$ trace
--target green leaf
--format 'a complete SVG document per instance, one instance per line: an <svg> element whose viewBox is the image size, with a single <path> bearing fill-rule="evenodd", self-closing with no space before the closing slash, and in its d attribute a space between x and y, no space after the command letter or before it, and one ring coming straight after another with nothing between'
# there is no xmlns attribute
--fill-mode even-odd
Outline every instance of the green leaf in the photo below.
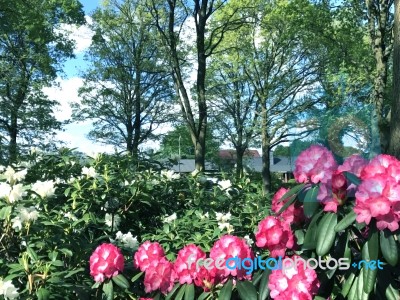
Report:
<svg viewBox="0 0 400 300"><path fill-rule="evenodd" d="M394 238L394 236L391 232L386 229L385 230L380 232L380 246L382 253L382 254L385 259L391 266L395 266L397 264L398 260L398 247Z"/></svg>
<svg viewBox="0 0 400 300"><path fill-rule="evenodd" d="M293 195L282 207L278 212L276 215L279 215L289 207L296 199L295 195L294 197Z"/></svg>
<svg viewBox="0 0 400 300"><path fill-rule="evenodd" d="M278 202L279 203L290 197L294 195L296 195L304 188L305 184L304 183L299 185L298 185L294 187L285 193Z"/></svg>
<svg viewBox="0 0 400 300"><path fill-rule="evenodd" d="M117 284L117 285L123 289L127 289L131 286L130 285L128 281L122 274L118 274L117 276L112 277L112 281Z"/></svg>
<svg viewBox="0 0 400 300"><path fill-rule="evenodd" d="M5 220L11 213L12 207L10 206L7 206L3 207L0 211L0 220Z"/></svg>
<svg viewBox="0 0 400 300"><path fill-rule="evenodd" d="M317 222L323 211L321 211L315 215L312 219L305 234L304 241L302 248L304 250L311 250L316 248L317 232L318 234L317 226L316 222Z"/></svg>
<svg viewBox="0 0 400 300"><path fill-rule="evenodd" d="M178 283L176 284L175 285L171 291L167 294L165 299L167 300L171 299L171 298L179 287L182 286Z"/></svg>
<svg viewBox="0 0 400 300"><path fill-rule="evenodd" d="M296 238L296 241L297 245L302 245L304 242L304 235L305 237L303 230L301 229L299 229L295 231L294 234Z"/></svg>
<svg viewBox="0 0 400 300"><path fill-rule="evenodd" d="M36 253L32 248L28 246L27 248L27 252L29 256L32 260L34 262L36 262L38 259L38 257Z"/></svg>
<svg viewBox="0 0 400 300"><path fill-rule="evenodd" d="M368 262L372 260L374 261L377 260L379 252L378 238L378 234L376 229L371 228L370 230L369 239L365 243L362 249L362 258ZM369 294L374 288L376 280L377 272L378 271L377 266L373 269L367 264L363 264L362 270L363 278L362 277L363 285L363 292Z"/></svg>
<svg viewBox="0 0 400 300"><path fill-rule="evenodd" d="M385 294L387 300L396 300L400 299L400 294L399 290L395 289L391 283L386 289Z"/></svg>
<svg viewBox="0 0 400 300"><path fill-rule="evenodd" d="M40 300L46 300L50 299L50 293L47 289L43 288L40 288L36 293L37 299Z"/></svg>
<svg viewBox="0 0 400 300"><path fill-rule="evenodd" d="M175 300L181 300L183 297L185 293L186 289L186 285L182 285L179 290L176 296L177 297L173 299Z"/></svg>
<svg viewBox="0 0 400 300"><path fill-rule="evenodd" d="M319 206L320 204L318 200L317 199L318 192L319 190L319 186L313 186L307 191L303 204L304 213L307 218L311 218Z"/></svg>
<svg viewBox="0 0 400 300"><path fill-rule="evenodd" d="M268 296L270 291L268 287L269 276L272 270L269 268L268 268L263 272L259 288L259 300L265 300Z"/></svg>
<svg viewBox="0 0 400 300"><path fill-rule="evenodd" d="M355 278L355 273L351 272L347 278L345 280L344 284L342 285L342 289L341 294L345 297L346 297L350 290L350 288L351 288Z"/></svg>
<svg viewBox="0 0 400 300"><path fill-rule="evenodd" d="M105 294L107 300L113 300L114 296L113 285L112 281L108 281L108 282L103 284L103 288L104 296Z"/></svg>
<svg viewBox="0 0 400 300"><path fill-rule="evenodd" d="M352 224L353 224L356 219L356 215L354 211L352 209L335 227L335 232L339 232L346 229L347 228Z"/></svg>
<svg viewBox="0 0 400 300"><path fill-rule="evenodd" d="M203 300L207 298L210 294L210 292L203 292L198 298L197 300Z"/></svg>
<svg viewBox="0 0 400 300"><path fill-rule="evenodd" d="M223 300L230 300L231 298L232 291L233 285L232 279L229 280L229 281L225 283L219 294L219 295L218 299Z"/></svg>
<svg viewBox="0 0 400 300"><path fill-rule="evenodd" d="M240 298L243 300L257 300L257 292L254 286L251 282L247 281L237 281L237 285L236 286L239 293Z"/></svg>
<svg viewBox="0 0 400 300"><path fill-rule="evenodd" d="M333 213L327 213L327 214L323 216L318 226L319 227L317 239L316 251L317 255L322 256L326 255L328 253L332 246L334 242L336 235L334 228L336 226L337 222L337 214Z"/></svg>
<svg viewBox="0 0 400 300"><path fill-rule="evenodd" d="M194 284L187 284L186 287L185 293L184 300L194 300L195 298L195 291Z"/></svg>
<svg viewBox="0 0 400 300"><path fill-rule="evenodd" d="M344 172L343 172L345 176L349 181L357 186L360 185L361 181L357 176L352 173L346 171Z"/></svg>
<svg viewBox="0 0 400 300"><path fill-rule="evenodd" d="M141 272L137 274L131 279L131 282L135 282L136 281L142 276L144 272Z"/></svg>

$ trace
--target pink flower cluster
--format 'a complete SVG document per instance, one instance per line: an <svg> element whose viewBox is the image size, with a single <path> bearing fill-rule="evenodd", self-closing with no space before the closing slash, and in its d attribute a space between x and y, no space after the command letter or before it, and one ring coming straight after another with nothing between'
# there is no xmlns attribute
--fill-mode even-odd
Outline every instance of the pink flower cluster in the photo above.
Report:
<svg viewBox="0 0 400 300"><path fill-rule="evenodd" d="M163 248L156 242L152 243L146 240L139 248L134 257L134 265L145 273L144 283L146 294L159 289L164 295L171 290L175 281L179 281L180 284L194 284L208 291L216 284L225 282L230 275L240 280L247 279L251 279L251 274L247 275L245 269L236 270L238 269L231 270L225 267L220 270L213 264L207 268L204 266L197 265L197 261L206 259L206 254L197 246L193 244L188 245L179 251L175 263L170 262L166 259ZM247 244L245 240L235 236L225 235L220 238L213 246L210 251L210 258L215 262L219 259L225 261L230 258L237 257L241 259L248 258L254 258L254 255Z"/></svg>
<svg viewBox="0 0 400 300"><path fill-rule="evenodd" d="M294 174L296 181L300 183L304 183L311 182L315 184L321 182L326 184L331 177L333 173L337 168L337 164L332 153L324 147L319 145L312 145L312 146L300 153L295 163L295 167Z"/></svg>
<svg viewBox="0 0 400 300"><path fill-rule="evenodd" d="M270 292L270 297L276 300L298 299L305 300L311 300L318 291L320 285L315 270L304 267L302 262L299 259L296 267L283 270L282 269L274 270L270 273L268 285ZM295 261L293 256L291 260Z"/></svg>
<svg viewBox="0 0 400 300"><path fill-rule="evenodd" d="M186 246L178 252L178 256L174 264L175 273L176 272L179 279L180 285L185 283L190 284L197 278L198 274L196 268L196 262L200 259L205 259L206 255L200 248L193 244L191 244ZM187 265L190 259L194 264Z"/></svg>
<svg viewBox="0 0 400 300"><path fill-rule="evenodd" d="M273 216L269 216L260 222L258 226L258 230L255 235L256 239L256 245L261 248L268 249L270 252L270 256L273 257L285 256L286 249L292 249L295 245L294 240L294 236L290 228L289 224Z"/></svg>
<svg viewBox="0 0 400 300"><path fill-rule="evenodd" d="M279 216L281 220L289 225L293 223L298 224L302 223L305 219L304 213L302 207L297 205L298 204L292 204L286 208ZM271 208L274 213L277 214L284 205L288 200L289 199L282 199L282 198L288 191L289 190L282 187L275 193L272 199L272 204Z"/></svg>
<svg viewBox="0 0 400 300"><path fill-rule="evenodd" d="M365 159L358 155L352 155L346 159L342 165L337 168L337 170L333 172L331 178L325 183L321 183L320 186L319 192L317 197L319 201L321 201L324 206L324 211L337 212L337 208L339 205L343 205L346 200L349 196L354 196L354 194L356 187L354 184L350 184L346 178L344 172L354 173L353 174L359 177L362 170L364 166L368 163Z"/></svg>
<svg viewBox="0 0 400 300"><path fill-rule="evenodd" d="M387 229L394 231L399 228L400 216L400 161L394 157L387 155L379 155L371 160L369 164L362 169L361 176L362 181L356 193L356 202L354 210L357 216L356 220L360 223L364 222L368 225L373 217L377 221L376 225L379 230Z"/></svg>
<svg viewBox="0 0 400 300"><path fill-rule="evenodd" d="M102 245L98 246L92 254L90 258L90 275L93 276L96 282L103 282L106 278L110 278L115 276L124 269L124 257L122 254L120 249L112 244L103 243Z"/></svg>
<svg viewBox="0 0 400 300"><path fill-rule="evenodd" d="M244 239L231 235L224 235L217 241L214 244L210 251L210 258L212 258L214 262L221 260L226 261L230 258L238 257L242 260L246 258L254 259L254 255ZM214 268L212 270L212 274L215 279L216 283L222 283L230 276L236 277L240 280L251 279L251 274L246 275L246 270L243 268L239 269L235 268L234 269L224 268L220 269Z"/></svg>
<svg viewBox="0 0 400 300"><path fill-rule="evenodd" d="M165 294L172 290L174 282L177 277L173 264L166 259L163 248L156 242L152 243L149 241L145 241L138 249L134 256L134 266L145 273L144 283L145 287L145 292L149 293L153 291L158 290Z"/></svg>

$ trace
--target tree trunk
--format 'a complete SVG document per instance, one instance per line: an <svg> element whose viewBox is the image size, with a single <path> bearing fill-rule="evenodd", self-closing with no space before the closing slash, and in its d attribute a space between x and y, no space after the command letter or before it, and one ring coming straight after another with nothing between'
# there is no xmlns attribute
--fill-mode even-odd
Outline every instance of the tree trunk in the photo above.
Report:
<svg viewBox="0 0 400 300"><path fill-rule="evenodd" d="M394 37L393 60L393 101L391 110L390 137L389 153L395 156L400 159L400 119L399 121L400 113L400 0L395 0Z"/></svg>
<svg viewBox="0 0 400 300"><path fill-rule="evenodd" d="M243 169L243 159L246 148L242 147L238 146L240 147L236 147L236 175L237 179L238 179L242 178L244 174Z"/></svg>
<svg viewBox="0 0 400 300"><path fill-rule="evenodd" d="M16 162L18 154L17 144L18 126L18 119L16 115L17 114L12 113L11 118L11 124L9 132L9 139L10 137L9 146L9 162L10 164Z"/></svg>
<svg viewBox="0 0 400 300"><path fill-rule="evenodd" d="M267 108L265 107L265 103L263 103L262 108L262 113L261 111L262 117L262 171L263 191L264 195L265 195L271 192L271 185L270 162L270 139L268 134L267 121Z"/></svg>

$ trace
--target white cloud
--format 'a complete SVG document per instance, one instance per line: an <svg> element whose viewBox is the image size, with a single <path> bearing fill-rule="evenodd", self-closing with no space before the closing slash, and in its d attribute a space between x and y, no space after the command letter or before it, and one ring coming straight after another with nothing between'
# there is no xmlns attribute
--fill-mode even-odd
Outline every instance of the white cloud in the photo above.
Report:
<svg viewBox="0 0 400 300"><path fill-rule="evenodd" d="M69 38L75 41L75 48L74 53L76 54L84 52L91 44L93 34L95 33L88 27L94 22L90 16L85 16L85 17L87 24L85 25L79 26L67 24L63 24L61 25L59 30L64 33L64 32L67 33Z"/></svg>
<svg viewBox="0 0 400 300"><path fill-rule="evenodd" d="M58 79L55 86L44 88L43 91L51 100L55 100L59 102L60 106L55 110L54 114L57 119L61 121L67 120L71 118L72 110L70 104L73 103L79 103L80 99L78 95L78 90L83 84L83 79L78 77L73 77L68 79Z"/></svg>

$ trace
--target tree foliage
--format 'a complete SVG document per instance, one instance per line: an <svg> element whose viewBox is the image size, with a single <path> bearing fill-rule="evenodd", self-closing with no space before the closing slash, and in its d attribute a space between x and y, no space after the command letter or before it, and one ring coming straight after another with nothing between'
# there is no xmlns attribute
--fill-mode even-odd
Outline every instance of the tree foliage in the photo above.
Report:
<svg viewBox="0 0 400 300"><path fill-rule="evenodd" d="M44 86L50 85L55 78L65 59L73 56L73 42L67 39L66 35L60 29L61 24L84 24L82 6L78 0L63 0L45 1L31 0L27 1L17 0L12 2L3 0L0 3L0 128L1 144L8 143L8 158L12 161L16 160L18 154L17 141L22 145L27 144L31 145L39 139L46 144L44 136L52 130L60 127L60 123L56 121L52 111L56 103L45 96L41 91Z"/></svg>
<svg viewBox="0 0 400 300"><path fill-rule="evenodd" d="M79 120L94 119L94 127L89 134L89 138L124 149L137 157L139 145L154 137L153 133L159 126L167 121L171 111L172 91L171 80L164 64L163 54L157 46L156 33L150 25L148 16L138 1L129 0L122 3L118 1L111 1L104 9L96 11L93 16L93 24L92 28L95 33L87 58L91 66L85 73L85 85L79 90L83 101L73 109L75 118Z"/></svg>

